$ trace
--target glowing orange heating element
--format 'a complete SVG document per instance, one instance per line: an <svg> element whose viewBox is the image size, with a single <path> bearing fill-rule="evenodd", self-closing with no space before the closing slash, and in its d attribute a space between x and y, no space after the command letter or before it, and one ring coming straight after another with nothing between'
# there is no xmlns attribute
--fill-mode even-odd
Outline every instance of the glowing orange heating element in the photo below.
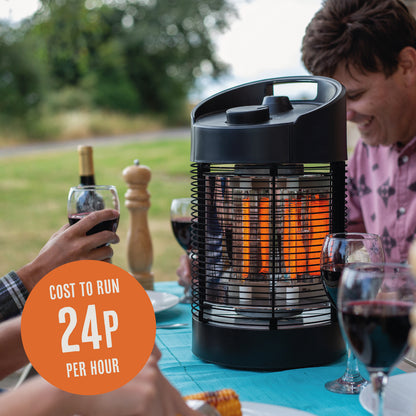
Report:
<svg viewBox="0 0 416 416"><path fill-rule="evenodd" d="M269 273L269 263L270 255L269 257L270 245L270 231L269 233L270 225L269 197L261 197L259 204L259 214L260 236L260 244L261 264L260 273Z"/></svg>
<svg viewBox="0 0 416 416"><path fill-rule="evenodd" d="M284 202L284 219L283 224L284 228L283 241L283 256L286 268L289 274L292 279L297 277L297 275L305 273L307 270L307 258L303 240L302 213L301 209L302 205L301 199L297 197L292 198L286 198Z"/></svg>
<svg viewBox="0 0 416 416"><path fill-rule="evenodd" d="M284 263L286 271L292 280L302 274L316 275L320 274L320 248L325 236L329 232L328 201L326 197L318 194L304 199L295 194L286 197L283 202L283 227L282 250ZM270 229L271 225L270 210L270 199L264 196L259 198L257 214L250 205L250 197L242 198L242 278L249 278L251 262L254 258L259 266L255 268L259 274L270 274L270 252L271 236ZM258 218L258 232L253 231L255 224L252 223L255 213ZM311 236L307 239L311 242L308 247L306 238L308 231Z"/></svg>
<svg viewBox="0 0 416 416"><path fill-rule="evenodd" d="M318 194L312 197L310 201L310 209L309 207L310 216L311 242L308 263L310 275L320 275L320 255L321 247L325 237L329 232L328 199Z"/></svg>
<svg viewBox="0 0 416 416"><path fill-rule="evenodd" d="M255 265L259 264L259 268L255 267L258 273L266 274L269 273L270 245L270 206L268 197L260 197L258 205L258 219L257 224L253 222L256 211L254 206L250 207L250 198L242 198L242 224L243 228L242 233L242 278L248 278L252 259ZM258 234L254 231L256 225L258 228ZM259 242L256 238L259 237Z"/></svg>
<svg viewBox="0 0 416 416"><path fill-rule="evenodd" d="M243 227L242 234L242 251L243 249L242 256L242 278L248 278L250 263L250 200L248 197L242 199L242 223Z"/></svg>

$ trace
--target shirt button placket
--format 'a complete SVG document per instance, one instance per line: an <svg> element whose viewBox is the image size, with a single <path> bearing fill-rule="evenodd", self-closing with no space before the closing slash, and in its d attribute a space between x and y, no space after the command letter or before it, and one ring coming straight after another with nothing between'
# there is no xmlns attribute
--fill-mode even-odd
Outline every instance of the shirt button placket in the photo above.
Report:
<svg viewBox="0 0 416 416"><path fill-rule="evenodd" d="M397 244L399 249L400 257L407 255L405 253L407 249L406 243L404 238L397 238L399 236L405 235L406 231L405 227L406 221L404 215L407 211L405 206L406 204L405 185L407 181L408 176L408 172L409 167L406 165L409 160L409 155L402 155L398 160L398 165L399 169L398 174L398 182L396 185L396 190L398 191L397 200L399 206L398 209L398 213L400 216L401 221L397 222L396 232Z"/></svg>

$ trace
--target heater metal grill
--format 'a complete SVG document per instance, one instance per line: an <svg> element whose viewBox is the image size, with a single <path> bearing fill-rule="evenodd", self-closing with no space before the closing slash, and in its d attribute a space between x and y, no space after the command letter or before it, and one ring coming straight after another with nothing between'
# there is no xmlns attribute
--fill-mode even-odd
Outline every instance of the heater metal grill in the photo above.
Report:
<svg viewBox="0 0 416 416"><path fill-rule="evenodd" d="M323 164L224 165L204 164L194 164L192 174L193 213L192 240L193 297L192 314L199 321L227 327L247 327L273 330L326 324L331 321L331 308L320 279L320 252L325 234L344 228L344 213L345 165L343 161Z"/></svg>

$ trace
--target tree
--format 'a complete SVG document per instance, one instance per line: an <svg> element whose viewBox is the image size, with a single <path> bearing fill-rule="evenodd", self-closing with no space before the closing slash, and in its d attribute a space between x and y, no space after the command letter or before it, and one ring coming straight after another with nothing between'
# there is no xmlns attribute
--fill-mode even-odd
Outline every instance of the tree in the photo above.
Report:
<svg viewBox="0 0 416 416"><path fill-rule="evenodd" d="M129 74L137 90L141 93L148 108L153 111L164 111L174 114L176 106L181 107L185 101L190 90L198 77L203 71L202 67L208 64L211 69L211 76L217 77L226 71L226 66L216 59L214 45L211 37L213 32L225 30L228 26L228 18L236 11L224 0L183 0L179 2L172 0L149 2L146 7L141 3L131 3L127 15L132 23L130 28L126 28L124 43Z"/></svg>
<svg viewBox="0 0 416 416"><path fill-rule="evenodd" d="M43 75L45 70L38 61L33 61L30 55L35 45L29 40L20 38L17 32L6 24L1 22L0 27L0 114L7 117L19 115L21 117L25 117L29 112L34 111L37 106L42 100L44 89Z"/></svg>
<svg viewBox="0 0 416 416"><path fill-rule="evenodd" d="M225 73L227 68L215 55L215 48L212 38L215 33L227 29L230 19L236 15L236 11L230 0L118 0L114 2L94 0L42 0L42 7L32 20L30 29L26 31L26 37L41 37L43 50L38 53L49 65L54 88L72 85L89 88L97 105L103 107L114 107L124 111L137 112L147 111L166 114L173 119L182 112L189 93L201 73L209 72L212 77L216 78Z"/></svg>

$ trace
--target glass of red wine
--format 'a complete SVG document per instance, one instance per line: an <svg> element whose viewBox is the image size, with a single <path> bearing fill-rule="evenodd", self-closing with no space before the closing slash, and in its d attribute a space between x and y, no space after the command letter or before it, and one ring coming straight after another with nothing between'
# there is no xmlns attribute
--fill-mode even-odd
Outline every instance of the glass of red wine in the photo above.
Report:
<svg viewBox="0 0 416 416"><path fill-rule="evenodd" d="M73 225L84 217L92 212L108 208L120 211L118 194L115 186L109 185L81 185L70 188L68 198L67 209L69 224ZM115 219L102 222L98 224L88 231L87 236L104 230L116 231L118 226L119 216Z"/></svg>
<svg viewBox="0 0 416 416"><path fill-rule="evenodd" d="M367 262L382 263L386 260L380 237L376 234L364 233L334 233L326 236L322 248L320 261L322 282L325 290L335 311L337 310L337 301L338 289L342 272L345 266L352 263L360 263ZM347 341L346 345L347 353L347 364L344 374L339 378L335 380L327 382L325 386L327 390L337 393L346 394L358 394L369 383L360 373L357 360Z"/></svg>
<svg viewBox="0 0 416 416"><path fill-rule="evenodd" d="M191 227L192 223L191 202L191 198L177 198L172 200L170 211L171 224L174 236L179 244L187 253L189 257L191 253ZM192 286L190 281L185 283L185 291L184 295L180 300L181 303L192 303Z"/></svg>
<svg viewBox="0 0 416 416"><path fill-rule="evenodd" d="M345 267L343 272L338 295L338 312L344 337L346 337L359 360L365 365L370 374L373 391L378 395L378 406L375 406L374 415L383 416L383 397L389 374L395 364L402 359L408 349L408 337L411 326L409 318L410 310L416 301L416 282L412 275L410 267L404 264L356 263Z"/></svg>

